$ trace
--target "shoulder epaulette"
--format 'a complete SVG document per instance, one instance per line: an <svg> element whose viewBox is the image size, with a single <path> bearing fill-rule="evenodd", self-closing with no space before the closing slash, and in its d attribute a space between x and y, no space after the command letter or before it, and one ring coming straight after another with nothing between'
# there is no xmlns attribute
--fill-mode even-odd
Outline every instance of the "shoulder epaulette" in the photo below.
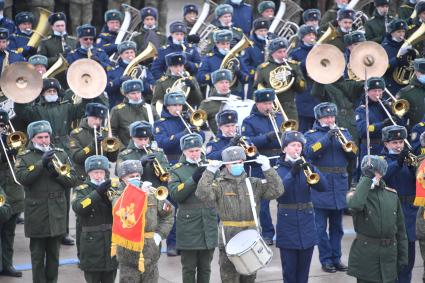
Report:
<svg viewBox="0 0 425 283"><path fill-rule="evenodd" d="M77 38L73 36L69 36L66 38L76 40Z"/></svg>
<svg viewBox="0 0 425 283"><path fill-rule="evenodd" d="M358 107L363 108L367 107L363 104Z"/></svg>
<svg viewBox="0 0 425 283"><path fill-rule="evenodd" d="M392 192L396 194L397 194L397 191L394 189L387 187L385 187L385 190Z"/></svg>
<svg viewBox="0 0 425 283"><path fill-rule="evenodd" d="M78 134L79 133L84 129L80 127L81 128L76 128L70 132L73 134Z"/></svg>
<svg viewBox="0 0 425 283"><path fill-rule="evenodd" d="M81 184L83 185L79 185L76 189L78 190L82 190L87 188L89 186L86 184Z"/></svg>
<svg viewBox="0 0 425 283"><path fill-rule="evenodd" d="M403 4L399 7L406 8L412 8L412 9L414 8L406 4Z"/></svg>
<svg viewBox="0 0 425 283"><path fill-rule="evenodd" d="M210 57L214 56L214 54L215 53L211 52L206 55Z"/></svg>
<svg viewBox="0 0 425 283"><path fill-rule="evenodd" d="M425 127L425 123L423 122L419 122L419 126L423 127L424 125Z"/></svg>
<svg viewBox="0 0 425 283"><path fill-rule="evenodd" d="M103 51L103 49L101 48L97 48L98 51Z"/></svg>
<svg viewBox="0 0 425 283"><path fill-rule="evenodd" d="M64 149L60 148L56 148L55 146L54 150L57 151L64 152Z"/></svg>
<svg viewBox="0 0 425 283"><path fill-rule="evenodd" d="M28 154L30 151L31 153L31 151L27 149L27 150L22 151L17 154L18 156L22 156Z"/></svg>
<svg viewBox="0 0 425 283"><path fill-rule="evenodd" d="M121 103L116 106L118 108L116 109L121 109L125 107L125 103Z"/></svg>
<svg viewBox="0 0 425 283"><path fill-rule="evenodd" d="M177 169L181 167L182 165L182 163L177 163L171 167L173 168L171 169Z"/></svg>
<svg viewBox="0 0 425 283"><path fill-rule="evenodd" d="M232 27L237 31L242 31L242 29L238 27Z"/></svg>
<svg viewBox="0 0 425 283"><path fill-rule="evenodd" d="M111 34L103 32L102 31L101 35L108 36Z"/></svg>
<svg viewBox="0 0 425 283"><path fill-rule="evenodd" d="M194 46L190 43L189 45L188 43L188 47L191 48Z"/></svg>
<svg viewBox="0 0 425 283"><path fill-rule="evenodd" d="M265 62L261 64L260 67L260 68L264 68L268 66L269 64L269 62Z"/></svg>
<svg viewBox="0 0 425 283"><path fill-rule="evenodd" d="M110 71L113 70L113 67L109 66L106 66L106 71Z"/></svg>
<svg viewBox="0 0 425 283"><path fill-rule="evenodd" d="M50 35L45 39L43 40L51 39L52 37L52 35Z"/></svg>
<svg viewBox="0 0 425 283"><path fill-rule="evenodd" d="M400 92L405 92L410 90L416 87L413 85L409 85L405 87L401 89L400 88Z"/></svg>
<svg viewBox="0 0 425 283"><path fill-rule="evenodd" d="M295 64L296 65L300 65L301 63L302 62L295 60L291 59L287 61L289 62L287 63Z"/></svg>
<svg viewBox="0 0 425 283"><path fill-rule="evenodd" d="M126 155L132 152L134 150L130 149L126 149L124 150L119 154L123 155Z"/></svg>
<svg viewBox="0 0 425 283"><path fill-rule="evenodd" d="M311 129L306 132L307 133L313 133L317 131L315 129Z"/></svg>
<svg viewBox="0 0 425 283"><path fill-rule="evenodd" d="M159 121L165 121L167 119L163 118L160 118Z"/></svg>
<svg viewBox="0 0 425 283"><path fill-rule="evenodd" d="M369 19L371 20L375 19L375 16L373 16Z"/></svg>
<svg viewBox="0 0 425 283"><path fill-rule="evenodd" d="M217 142L221 139L218 138L215 138L214 137L213 142Z"/></svg>
<svg viewBox="0 0 425 283"><path fill-rule="evenodd" d="M165 75L161 77L160 80L161 81L165 81L168 77Z"/></svg>
<svg viewBox="0 0 425 283"><path fill-rule="evenodd" d="M340 127L338 128L341 130L348 130L346 128Z"/></svg>

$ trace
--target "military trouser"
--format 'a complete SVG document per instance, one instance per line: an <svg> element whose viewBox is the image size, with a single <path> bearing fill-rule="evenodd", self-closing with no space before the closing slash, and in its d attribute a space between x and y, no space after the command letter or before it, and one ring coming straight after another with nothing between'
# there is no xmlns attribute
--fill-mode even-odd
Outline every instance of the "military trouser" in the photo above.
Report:
<svg viewBox="0 0 425 283"><path fill-rule="evenodd" d="M15 236L16 220L19 214L19 213L13 215L5 222L1 225L0 231L1 235L0 236L0 247L1 255L2 259L3 269L7 269L13 266L14 240Z"/></svg>
<svg viewBox="0 0 425 283"><path fill-rule="evenodd" d="M219 257L220 273L221 281L224 283L254 283L256 278L256 273L253 274L248 276L246 275L242 275L237 272L233 264L228 258L224 248L219 250Z"/></svg>
<svg viewBox="0 0 425 283"><path fill-rule="evenodd" d="M71 18L71 30L72 34L76 34L76 31L77 27L83 24L89 23L92 21L93 7L93 2L86 4L79 4L71 2L69 7Z"/></svg>
<svg viewBox="0 0 425 283"><path fill-rule="evenodd" d="M113 271L84 271L84 276L87 283L114 283L117 271L115 270L111 270Z"/></svg>
<svg viewBox="0 0 425 283"><path fill-rule="evenodd" d="M419 240L419 245L422 258L425 263L425 239L423 240ZM425 283L425 266L424 269L423 276L423 280Z"/></svg>
<svg viewBox="0 0 425 283"><path fill-rule="evenodd" d="M70 202L71 188L66 188L65 191L65 195L67 208L66 217L66 233L68 236L69 232L69 218L70 206Z"/></svg>
<svg viewBox="0 0 425 283"><path fill-rule="evenodd" d="M32 273L33 283L57 282L58 275L60 243L62 236L55 236L57 237L35 238L30 238L30 246L32 269Z"/></svg>
<svg viewBox="0 0 425 283"><path fill-rule="evenodd" d="M77 254L78 259L80 256L80 241L82 228L81 224L77 215L76 216L76 238Z"/></svg>
<svg viewBox="0 0 425 283"><path fill-rule="evenodd" d="M108 0L108 10L114 9L121 10L121 4L124 4L131 5L131 0Z"/></svg>
<svg viewBox="0 0 425 283"><path fill-rule="evenodd" d="M214 249L209 250L181 250L182 277L184 283L201 283L205 282L206 283L210 282L211 266L211 262L213 257Z"/></svg>
<svg viewBox="0 0 425 283"><path fill-rule="evenodd" d="M136 266L133 266L124 264L120 264L119 267L120 271L120 275L119 282L122 283L157 283L159 279L159 273L157 264L151 267L152 266L145 266L145 270L142 274Z"/></svg>

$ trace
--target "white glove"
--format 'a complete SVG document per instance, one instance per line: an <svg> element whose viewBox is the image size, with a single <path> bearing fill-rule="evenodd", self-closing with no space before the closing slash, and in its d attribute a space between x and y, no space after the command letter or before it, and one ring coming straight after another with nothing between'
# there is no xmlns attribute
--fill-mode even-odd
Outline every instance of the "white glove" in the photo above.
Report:
<svg viewBox="0 0 425 283"><path fill-rule="evenodd" d="M268 156L263 155L259 155L256 159L256 162L259 164L261 164L261 167L262 171L266 171L270 169L271 168L270 164L270 160L266 157Z"/></svg>
<svg viewBox="0 0 425 283"><path fill-rule="evenodd" d="M148 181L144 181L142 184L141 189L146 192L149 191L149 190L152 186L152 183Z"/></svg>
<svg viewBox="0 0 425 283"><path fill-rule="evenodd" d="M400 56L402 56L406 54L411 48L412 50L412 46L410 45L408 45L408 46L400 48L399 51Z"/></svg>
<svg viewBox="0 0 425 283"><path fill-rule="evenodd" d="M153 239L154 239L156 245L159 246L160 242L161 244L162 238L158 233L154 233Z"/></svg>
<svg viewBox="0 0 425 283"><path fill-rule="evenodd" d="M211 172L214 173L222 166L222 161L218 160L210 160L206 169Z"/></svg>
<svg viewBox="0 0 425 283"><path fill-rule="evenodd" d="M378 186L380 181L375 177L372 179L372 182L371 189L373 189Z"/></svg>

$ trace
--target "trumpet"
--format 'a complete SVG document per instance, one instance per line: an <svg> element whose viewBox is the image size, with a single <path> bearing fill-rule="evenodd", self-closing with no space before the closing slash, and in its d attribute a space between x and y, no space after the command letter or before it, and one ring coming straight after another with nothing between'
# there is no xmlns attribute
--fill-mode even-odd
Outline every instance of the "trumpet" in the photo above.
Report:
<svg viewBox="0 0 425 283"><path fill-rule="evenodd" d="M345 137L340 128L339 128L335 125L334 124L334 129L337 129L336 136L336 137L338 141L342 146L343 150L346 152L351 152L356 153L358 149L357 145L352 141L350 141Z"/></svg>
<svg viewBox="0 0 425 283"><path fill-rule="evenodd" d="M150 187L148 193L151 194L155 195L155 197L156 199L161 201L166 199L167 198L169 193L168 194L168 189L164 186L161 186L157 187Z"/></svg>
<svg viewBox="0 0 425 283"><path fill-rule="evenodd" d="M255 145L251 144L249 144L246 138L242 136L239 140L238 143L238 145L242 147L244 149L245 153L248 157L253 157L257 155L257 149Z"/></svg>
<svg viewBox="0 0 425 283"><path fill-rule="evenodd" d="M170 175L161 165L157 158L155 158L153 162L154 172L161 182L167 182L169 179ZM144 146L143 147L143 148L147 154L149 154L153 153L153 151Z"/></svg>
<svg viewBox="0 0 425 283"><path fill-rule="evenodd" d="M307 181L308 184L313 185L318 183L320 179L320 178L319 174L312 172L311 168L308 165L304 157L302 156L300 156L300 157L303 162L303 171L306 177Z"/></svg>
<svg viewBox="0 0 425 283"><path fill-rule="evenodd" d="M63 176L69 175L71 170L71 168L69 164L67 163L63 163L56 154L57 153L54 153L52 161L54 167L57 173L58 173Z"/></svg>

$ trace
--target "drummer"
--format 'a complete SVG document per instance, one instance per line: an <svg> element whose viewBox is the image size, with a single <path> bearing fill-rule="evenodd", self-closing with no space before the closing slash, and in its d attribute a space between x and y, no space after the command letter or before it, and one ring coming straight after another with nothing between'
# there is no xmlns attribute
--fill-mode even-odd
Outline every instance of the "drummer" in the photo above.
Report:
<svg viewBox="0 0 425 283"><path fill-rule="evenodd" d="M265 179L261 179L253 177L248 177L244 169L243 161L247 159L243 148L238 146L232 146L225 149L222 153L222 161L215 160L211 160L199 181L195 195L200 199L207 204L216 206L220 218L222 233L220 233L219 253L220 275L223 283L249 282L255 282L256 272L248 276L239 274L232 263L228 259L224 248L226 243L239 232L250 229L259 229L257 218L259 213L260 199L275 199L283 193L284 189L281 181L276 171L270 165L269 159L263 155L259 155L256 160L261 166ZM250 194L253 194L256 209L253 209L250 199ZM224 168L219 170L224 162L231 162L231 164L226 164ZM219 177L215 178L216 173ZM225 239L222 238L224 233Z"/></svg>

